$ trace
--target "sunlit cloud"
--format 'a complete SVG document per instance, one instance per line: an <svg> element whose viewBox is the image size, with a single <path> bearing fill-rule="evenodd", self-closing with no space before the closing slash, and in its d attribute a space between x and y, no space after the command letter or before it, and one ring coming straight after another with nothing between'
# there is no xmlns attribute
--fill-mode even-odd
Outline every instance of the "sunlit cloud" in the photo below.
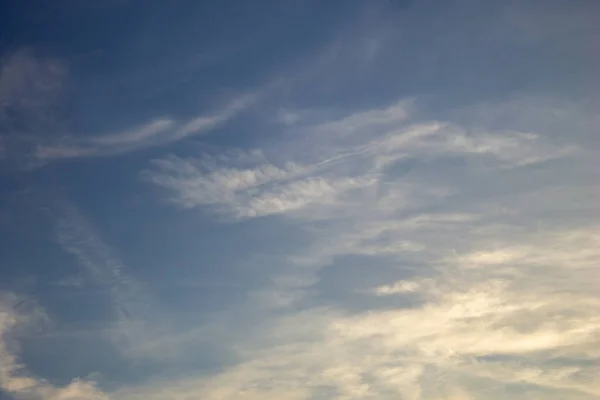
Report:
<svg viewBox="0 0 600 400"><path fill-rule="evenodd" d="M597 30L588 16L593 9L548 5L548 12L528 4L439 6L426 1L408 5L370 3L350 18L337 13L326 41L316 17L314 32L296 31L290 22L271 16L244 32L235 54L216 47L216 66L176 68L144 77L150 60L170 54L164 65L177 65L179 52L152 53L145 37L104 58L112 66L96 80L97 70L71 74L67 61L81 68L74 56L59 62L27 50L0 60L0 179L8 171L7 197L0 202L0 229L15 221L0 244L12 269L0 287L0 396L26 400L217 400L314 399L505 400L511 398L592 400L600 398L597 380L600 351L599 282L600 238L596 96L577 79L591 81L591 41ZM85 127L103 118L138 121L103 132L74 132L60 108L71 84L80 84L99 114L71 116ZM221 18L206 42L195 28L206 25L191 17L179 37L196 51L221 37ZM104 106L116 92L140 102L133 110ZM314 5L285 10L297 19L312 15ZM295 51L295 36L320 42ZM174 43L169 34L155 43ZM173 75L186 70L185 82ZM135 55L120 61L126 50Z"/></svg>
<svg viewBox="0 0 600 400"><path fill-rule="evenodd" d="M181 398L192 395L215 399L225 397L268 398L288 391L289 398L310 398L324 392L335 398L397 397L416 398L504 398L510 385L527 384L540 393L551 390L558 396L598 396L589 363L565 360L568 353L594 361L600 322L594 315L600 304L589 283L595 270L597 226L582 231L552 226L541 232L526 218L512 228L505 220L529 211L526 204L515 200L545 187L543 182L510 192L503 209L495 208L492 197L460 197L476 167L491 177L506 173L529 174L533 165L544 166L563 159L577 160L580 153L576 145L559 146L537 134L512 131L470 130L451 123L428 122L416 123L405 115L388 125L388 113L374 111L343 118L354 123L318 123L336 136L314 141L315 154L325 154L320 160L295 160L287 168L265 163L264 151L255 167L234 170L213 163L207 171L195 167L199 161L172 158L155 161L155 172L149 172L152 181L174 192L173 203L189 208L216 205L237 217L255 217L276 212L301 224L316 218L329 221L325 227L314 230L315 244L303 253L290 255L287 266L273 279L274 285L256 297L267 304L286 309L309 299L319 279L319 273L339 257L370 256L374 275L381 257L398 261L398 273L408 272L416 277L364 288L359 293L383 298L410 297L417 305L352 313L336 306L318 307L276 319L259 346L242 351L244 361L218 376L174 383ZM333 208L327 209L329 198L315 197L312 191L303 191L302 213L282 202L260 203L273 184L287 189L306 182L307 177L364 182L339 197ZM397 163L457 159L469 161L445 184L416 170L410 177L390 175L389 168ZM472 213L424 212L445 202ZM256 210L255 214L236 214L242 206ZM207 193L222 193L206 201ZM586 190L583 185L571 190ZM202 189L210 183L212 190Z"/></svg>
<svg viewBox="0 0 600 400"><path fill-rule="evenodd" d="M269 161L261 150L255 160L244 159L243 165L235 166L235 160L218 161L206 155L195 160L173 156L154 161L155 168L147 172L146 177L153 182L173 191L172 200L183 207L210 206L239 218L255 217L273 214L293 213L310 206L352 203L353 196L361 201L372 192L388 187L394 190L398 187L384 184L388 169L398 162L425 159L442 159L452 157L488 157L502 167L519 167L567 156L574 148L560 148L533 134L514 132L473 132L455 125L435 121L407 122L408 114L402 101L386 108L361 112L333 122L319 123L315 126L306 126L302 129L315 134L309 154L289 152L286 163L278 164Z"/></svg>

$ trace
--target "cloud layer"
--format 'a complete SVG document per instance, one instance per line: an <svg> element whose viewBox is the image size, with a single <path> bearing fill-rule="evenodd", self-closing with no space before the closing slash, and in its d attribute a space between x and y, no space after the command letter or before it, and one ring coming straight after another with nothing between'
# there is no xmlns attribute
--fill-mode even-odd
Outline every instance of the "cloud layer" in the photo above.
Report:
<svg viewBox="0 0 600 400"><path fill-rule="evenodd" d="M0 230L0 258L13 268L0 270L0 397L21 400L131 400L406 399L410 400L599 399L600 333L600 250L598 100L594 91L594 6L504 2L496 4L468 1L443 3L424 0L411 3L374 1L350 13L303 5L265 10L258 3L229 21L230 7L181 15L155 4L135 13L135 20L103 3L98 22L117 43L98 43L98 53L69 55L73 67L30 50L12 52L0 61ZM143 36L121 41L120 26ZM157 20L169 22L155 36L150 28ZM215 37L240 39L211 48ZM95 129L76 133L72 121Z"/></svg>
<svg viewBox="0 0 600 400"><path fill-rule="evenodd" d="M140 125L120 132L91 135L71 133L62 111L63 106L64 88L68 79L68 72L66 67L58 61L40 58L30 50L23 50L3 57L0 72L0 159L10 159L20 168L28 168L45 164L53 160L92 157L103 157L121 155L137 150L160 145L165 145L195 135L204 134L225 123L255 103L260 97L260 93L247 93L235 97L218 109L195 117L187 121L180 121L165 117L158 117Z"/></svg>
<svg viewBox="0 0 600 400"><path fill-rule="evenodd" d="M503 398L526 395L535 398L598 398L595 379L600 321L595 315L600 306L596 284L599 228L595 220L582 224L576 215L563 216L564 197L546 197L561 187L567 197L594 196L594 189L581 181L569 184L570 171L591 166L576 137L565 143L554 139L551 132L519 131L517 126L494 130L440 121L416 121L399 104L355 114L331 122L305 123L300 129L310 137L311 148L294 143L285 154L273 152L271 158L288 160L283 163L270 162L266 150L188 159L173 156L156 161L145 177L170 191L173 204L242 219L276 215L310 229L315 241L310 247L290 256L273 278L274 285L257 294L263 306L289 310L284 317L273 318L259 337L241 344L241 363L212 378L179 381L161 389L176 399L194 395L209 399L236 398L375 398L440 399ZM389 300L386 306L357 312L338 304L307 307L323 274L337 259L353 256L368 257L371 275L378 276L378 264L393 263L398 274L412 277L368 287L347 279L349 296L372 296ZM124 391L123 397L135 399L152 395L149 391L140 393ZM536 212L527 198L546 195ZM553 175L552 184L535 176ZM581 206L592 208L589 197Z"/></svg>
<svg viewBox="0 0 600 400"><path fill-rule="evenodd" d="M283 138L297 137L254 150L232 149L189 157L170 155L152 161L143 179L162 188L173 206L187 210L194 209L230 223L271 217L309 233L311 240L278 260L279 266L268 270L268 284L249 292L246 304L238 305L205 326L181 333L161 327L160 315L134 311L143 298L136 283L126 278L124 267L75 208L66 203L55 210L57 241L78 260L91 277L110 289L121 320L127 322L133 313L142 325L117 327L130 344L120 347L129 358L143 359L196 344L206 332L246 332L245 336L229 335L220 346L229 346L236 359L219 372L179 377L159 377L157 381L102 391L91 381L77 379L61 388L26 373L9 345L14 328L23 324L11 295L2 299L2 389L20 398L61 399L244 399L375 398L440 399L504 398L511 397L594 399L600 396L595 384L600 328L596 261L600 256L600 228L595 220L564 209L571 198L582 210L594 210L593 173L571 180L573 175L594 165L584 135L565 139L548 130L542 121L487 127L474 116L475 125L464 124L460 119L421 119L414 103L404 100L386 106L329 118L298 112L293 124L282 120ZM117 148L142 143L173 128L172 121L160 120L139 129L93 139L95 146ZM337 294L323 282L326 273L355 259L362 260L363 282L347 276ZM218 122L201 119L179 130L189 132ZM544 101L524 108L545 116ZM559 123L568 124L573 115L559 116ZM257 316L238 321L236 317L245 313Z"/></svg>

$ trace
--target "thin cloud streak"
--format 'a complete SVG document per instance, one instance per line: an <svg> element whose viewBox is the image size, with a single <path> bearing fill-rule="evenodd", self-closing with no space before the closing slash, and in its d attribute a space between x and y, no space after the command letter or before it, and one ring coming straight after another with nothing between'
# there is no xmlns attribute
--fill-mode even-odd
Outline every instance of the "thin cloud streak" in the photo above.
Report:
<svg viewBox="0 0 600 400"><path fill-rule="evenodd" d="M101 285L105 287L115 305L115 309L120 321L143 319L147 313L143 310L150 306L139 284L127 275L126 268L120 260L114 255L112 250L102 241L87 220L73 204L62 201L56 218L56 235L58 243L63 249L74 257L94 283Z"/></svg>
<svg viewBox="0 0 600 400"><path fill-rule="evenodd" d="M241 112L252 105L257 97L253 95L245 95L233 100L222 109L210 114L197 117L186 123L179 123L171 119L159 119L148 123L136 129L114 134L107 134L83 139L76 137L65 138L56 144L39 144L35 151L35 156L41 163L59 159L94 157L105 157L123 154L154 146L165 145L195 135L205 134L234 118Z"/></svg>
<svg viewBox="0 0 600 400"><path fill-rule="evenodd" d="M76 135L67 133L68 129L63 122L58 109L64 84L68 77L67 70L59 61L39 59L31 51L23 50L1 60L0 76L0 159L12 158L19 168L35 168L55 160L94 157L106 157L120 155L150 147L169 144L196 135L206 134L231 120L247 109L253 106L260 99L262 91L242 94L225 103L223 107L193 118L188 121L179 121L165 117L155 118L139 126L114 133L108 133L101 135Z"/></svg>
<svg viewBox="0 0 600 400"><path fill-rule="evenodd" d="M515 168L564 157L575 151L575 147L560 148L533 134L514 132L471 132L456 125L434 121L416 122L407 120L409 114L403 107L404 101L385 108L358 113L333 122L302 128L316 133L313 148L309 153L319 155L318 159L290 161L306 155L293 152L285 157L289 160L280 165L269 162L264 156L247 166L234 167L192 159L183 159L176 156L155 160L154 168L144 174L148 180L171 191L173 202L185 208L212 206L217 212L237 218L249 218L275 214L298 215L302 218L308 214L298 212L311 209L324 211L329 206L349 205L346 196L356 196L357 191L368 197L372 192L383 188L386 171L399 161L408 162L426 157L437 159L461 156L490 158L504 168ZM321 135L326 136L325 143L317 138Z"/></svg>
<svg viewBox="0 0 600 400"><path fill-rule="evenodd" d="M150 123L136 130L130 131L121 134L100 136L91 139L92 142L102 146L126 145L126 144L150 140L154 138L155 136L160 134L173 127L174 121L167 119L162 119Z"/></svg>

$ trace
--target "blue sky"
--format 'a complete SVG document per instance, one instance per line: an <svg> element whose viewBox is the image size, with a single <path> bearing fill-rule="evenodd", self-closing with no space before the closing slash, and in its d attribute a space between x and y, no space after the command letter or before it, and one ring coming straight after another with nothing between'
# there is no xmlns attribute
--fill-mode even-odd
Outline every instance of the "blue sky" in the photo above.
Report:
<svg viewBox="0 0 600 400"><path fill-rule="evenodd" d="M255 399L600 399L596 376L600 358L599 278L600 240L598 48L600 4L594 1L474 1L470 0L276 1L25 1L0 3L0 399L70 400Z"/></svg>

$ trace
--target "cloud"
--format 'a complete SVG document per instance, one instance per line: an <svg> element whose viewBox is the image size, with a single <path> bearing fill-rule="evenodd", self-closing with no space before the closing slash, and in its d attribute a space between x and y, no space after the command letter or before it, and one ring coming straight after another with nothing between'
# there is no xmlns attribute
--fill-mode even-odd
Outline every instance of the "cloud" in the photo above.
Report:
<svg viewBox="0 0 600 400"><path fill-rule="evenodd" d="M153 164L156 168L145 174L148 180L161 186L174 190L176 196L173 200L178 204L186 208L201 206L215 206L224 213L240 218L245 218L297 211L311 205L335 204L345 192L367 185L368 181L349 178L334 180L323 177L307 177L309 172L319 168L313 165L307 166L290 162L280 166L269 163L260 152L254 152L256 158L241 156L255 165L248 167L218 167L219 161L208 156L198 160L188 160L173 156L168 158L156 160ZM228 159L227 162L236 163L241 161Z"/></svg>
<svg viewBox="0 0 600 400"><path fill-rule="evenodd" d="M353 114L344 116L337 120L325 122L320 124L316 127L316 131L323 133L332 133L345 136L354 135L352 134L364 135L364 130L368 129L370 133L379 129L387 130L391 127L397 126L403 123L409 118L409 114L414 105L413 100L403 100L382 108L363 111L359 111Z"/></svg>
<svg viewBox="0 0 600 400"><path fill-rule="evenodd" d="M410 281L405 281L401 280L389 285L383 285L379 287L375 288L375 294L381 296L396 294L405 293L409 293L418 291L420 286L418 282Z"/></svg>
<svg viewBox="0 0 600 400"><path fill-rule="evenodd" d="M348 398L507 398L509 390L527 390L551 398L593 398L599 395L593 384L593 364L600 356L595 349L600 324L593 311L600 306L593 286L598 226L557 220L541 229L534 212L559 210L566 198L580 198L583 206L589 186L579 181L558 195L547 195L563 186L570 175L559 168L563 159L569 160L570 169L584 162L575 139L566 149L536 130L470 128L451 121L415 121L391 105L380 110L361 112L333 121L296 121L293 129L319 133L307 140L262 150L232 151L189 158L170 156L154 160L145 178L169 190L174 204L243 219L275 214L311 230L312 244L289 253L269 278L271 284L250 295L247 307L260 315L260 330L226 317L214 323L220 326L154 336L140 329L128 331L135 345L129 356L169 352L180 354L182 348L193 346L206 331L244 332L244 338L231 333L220 340L235 353L236 361L217 372L179 378L164 376L153 382L125 387L103 395L120 400L200 397L205 399ZM122 267L73 209L65 209L58 231L62 245L117 292L115 301L130 308L128 285ZM382 308L346 309L344 303L310 303L324 272L340 259L362 256L370 267L368 275L378 276L381 263L397 263L398 276L370 285L347 281L355 295L375 297L386 302ZM449 165L442 177L428 172L428 164ZM533 178L538 171L553 175L553 184ZM410 299L410 304L397 303L395 299ZM545 200L531 205L530 198ZM231 315L248 311L233 309Z"/></svg>
<svg viewBox="0 0 600 400"><path fill-rule="evenodd" d="M589 165L575 137L565 148L540 131L512 129L475 129L450 121L413 121L410 115L392 119L385 111L361 112L349 117L352 123L323 122L294 124L294 128L326 134L321 140L301 141L272 149L228 151L191 158L171 156L154 160L144 178L170 191L174 205L242 219L276 215L312 234L309 245L293 247L268 274L269 284L249 294L245 304L233 307L222 318L184 332L124 328L132 345L126 354L131 357L162 353L180 354L210 333L233 354L233 360L217 372L187 373L185 377L162 376L150 381L100 393L93 384L75 380L69 387L44 389L45 396L103 396L114 400L203 398L214 399L405 398L409 399L478 398L502 399L526 393L543 398L571 398L592 399L600 396L594 381L600 325L596 310L600 307L595 280L600 245L597 221L561 214L567 199L576 199L585 210L593 210L587 177L571 182L572 173ZM58 214L57 237L64 248L76 257L94 278L113 289L115 304L135 310L140 299L123 266L75 208L63 203ZM382 301L375 307L354 308L344 302L327 301L333 288L321 285L325 271L358 258L363 265L362 283L348 276L343 279L346 295ZM22 392L40 386L30 375L16 375L10 362L10 388ZM383 265L391 265L395 273L382 274Z"/></svg>
<svg viewBox="0 0 600 400"><path fill-rule="evenodd" d="M217 114L209 116L203 116L195 118L180 127L175 135L178 138L182 138L208 130L232 118L237 114L250 106L256 102L259 96L259 93L253 93L240 96L231 101Z"/></svg>
<svg viewBox="0 0 600 400"><path fill-rule="evenodd" d="M118 155L154 146L167 144L194 135L204 134L233 118L246 108L253 104L258 95L251 94L241 96L232 100L221 109L213 113L196 117L185 123L166 118L158 119L136 128L117 133L112 133L88 137L74 136L63 137L58 143L47 143L39 144L35 151L35 157L41 162L47 162L54 159L89 157L101 157Z"/></svg>
<svg viewBox="0 0 600 400"><path fill-rule="evenodd" d="M208 399L248 398L253 399L285 397L296 399L305 399L323 396L342 399L373 398L443 399L452 397L504 399L525 388L533 397L593 399L600 395L595 383L594 363L599 359L600 319L596 316L600 303L597 294L579 288L581 276L572 273L571 255L575 254L586 262L584 266L596 271L597 245L592 241L582 243L573 239L573 232L557 231L551 233L531 233L529 245L540 253L551 247L559 257L551 263L543 263L546 276L555 276L565 269L571 272L553 282L553 292L549 293L544 282L532 275L527 265L537 257L525 257L516 264L507 259L500 265L520 271L519 275L507 277L497 265L484 274L470 274L471 265L437 258L440 274L427 281L388 285L419 295L423 301L416 307L400 307L352 313L339 307L319 306L263 320L259 337L251 335L236 347L243 360L215 375L159 382L143 387L127 388L112 395L120 399L162 398L167 395L174 399L197 397ZM576 237L597 236L599 228L576 232ZM428 221L411 230L413 235L431 227ZM466 254L476 252L483 243L475 242ZM454 226L454 234L459 234L460 226ZM435 258L435 249L426 250ZM472 239L469 232L462 239ZM484 263L481 268L493 267Z"/></svg>
<svg viewBox="0 0 600 400"><path fill-rule="evenodd" d="M35 155L38 160L43 161L54 159L105 156L117 154L148 146L165 134L175 125L174 121L167 119L161 119L135 129L120 133L93 137L88 139L78 140L72 138L68 139L64 138L62 142L80 142L75 144L41 145L37 147Z"/></svg>
<svg viewBox="0 0 600 400"><path fill-rule="evenodd" d="M58 195L45 192L31 192L37 197L36 201L43 204L54 227L55 238L59 246L74 259L81 272L74 280L72 276L55 283L55 285L75 285L82 291L88 290L90 286L100 288L105 293L106 299L111 306L112 320L106 323L98 333L109 340L123 353L133 357L146 357L137 350L147 340L153 340L158 325L162 322L160 309L154 305L144 285L135 277L121 260L114 248L105 243L101 235L77 205Z"/></svg>
<svg viewBox="0 0 600 400"><path fill-rule="evenodd" d="M100 239L99 235L76 206L63 199L55 201L54 207L56 223L55 230L58 243L65 251L74 256L79 264L84 270L92 281L107 288L115 302L116 312L121 315L121 319L126 320L136 317L136 314L143 314L143 310L146 306L143 292L139 284L127 275L126 266L115 256L113 251Z"/></svg>
<svg viewBox="0 0 600 400"><path fill-rule="evenodd" d="M59 98L66 72L65 66L55 60L43 59L38 59L29 48L22 50L3 56L1 60L0 75L0 117L4 130L16 125L15 118L25 116L29 117L36 116L43 121L22 121L31 123L52 122L46 120Z"/></svg>
<svg viewBox="0 0 600 400"><path fill-rule="evenodd" d="M99 136L91 139L91 142L101 146L125 145L131 143L148 140L172 127L174 123L172 120L165 119L152 122L149 124L138 129L120 134Z"/></svg>
<svg viewBox="0 0 600 400"><path fill-rule="evenodd" d="M455 104L482 94L493 100L515 92L515 99L485 103L457 111L424 110L414 98L349 111L288 109L273 113L281 131L259 149L215 151L191 157L159 156L143 174L144 179L161 188L171 207L227 218L229 223L252 219L251 228L268 230L277 224L277 237L266 246L279 249L266 256L237 242L244 269L251 265L261 285L209 321L190 328L164 326L162 315L142 317L147 299L116 254L76 207L65 202L56 205L56 238L94 280L110 290L118 320L111 333L125 333L124 359L167 356L175 364L195 355L200 342L227 349L229 357L215 369L194 371L187 366L182 376L165 367L156 375L103 392L91 381L77 380L58 388L28 373L18 361L18 353L0 340L1 384L27 399L107 398L111 400L214 399L504 399L598 399L597 366L600 359L600 302L597 285L600 227L597 217L597 113L569 95L569 100L523 97L514 88L555 88L543 77L560 75L567 65L545 57L556 49L509 49L497 45L498 38L506 39L506 27L497 32L503 6L487 13L483 8L444 9L425 0L409 10L421 18L393 18L394 31L343 42L330 58L329 74L318 80L319 103L329 102L335 85L344 86L344 104L373 104L373 87L379 98L418 89L436 91ZM135 127L91 137L65 135L41 140L36 129L23 153L41 163L58 159L117 155L211 131L255 104L256 96L240 96L212 112L183 121L157 115ZM549 21L531 30L532 18L517 18L510 34L532 32L528 40L548 42L548 28L562 14L553 12ZM11 305L0 318L0 335L13 337L22 317ZM493 66L516 56L526 60L504 75ZM301 231L303 238L297 241L282 233L288 229ZM458 58L451 42L468 43ZM13 137L2 142L7 154L14 150ZM361 78L359 85L348 84L348 75ZM423 33L417 45L411 32ZM53 94L43 107L55 105ZM359 63L363 73L351 74ZM542 62L531 62L542 53ZM386 67L374 72L377 63Z"/></svg>
<svg viewBox="0 0 600 400"><path fill-rule="evenodd" d="M248 218L299 211L311 206L337 205L346 192L364 187L370 184L367 178L351 178L334 179L323 176L307 176L308 171L319 168L313 165L307 166L291 162L281 166L266 163L247 168L221 168L215 167L199 168L194 161L186 160L176 157L164 159L154 162L155 169L146 173L147 180L174 191L173 201L185 208L200 206L215 206L217 211L238 218Z"/></svg>
<svg viewBox="0 0 600 400"><path fill-rule="evenodd" d="M4 161L9 166L18 168L32 163L32 150L39 140L48 140L51 136L59 133L62 128L60 117L60 107L64 84L67 74L67 69L63 64L51 59L38 58L31 49L24 49L0 57L0 161Z"/></svg>
<svg viewBox="0 0 600 400"><path fill-rule="evenodd" d="M108 244L89 218L76 204L55 193L40 192L32 193L38 201L43 204L53 225L56 243L73 258L81 273L53 283L53 285L76 287L79 293L100 289L109 307L107 321L98 325L93 325L89 328L70 330L60 326L58 330L49 334L80 336L95 341L106 341L126 360L134 364L140 362L161 366L170 366L190 353L186 346L195 345L200 341L196 335L215 336L210 327L195 327L189 332L173 325L175 318L156 302L144 280L133 274L131 269L123 262L119 255L119 247ZM205 288L211 284L203 282ZM185 285L191 283L186 279Z"/></svg>
<svg viewBox="0 0 600 400"><path fill-rule="evenodd" d="M0 293L0 388L18 399L47 400L109 400L108 396L101 392L93 381L76 379L64 387L57 387L42 379L28 373L24 365L20 364L16 355L10 350L17 348L11 343L18 338L12 336L19 330L26 329L38 323L42 315L42 311L38 309L32 309L25 313L17 311L17 307L25 301L10 293Z"/></svg>
<svg viewBox="0 0 600 400"><path fill-rule="evenodd" d="M533 134L507 131L495 132L474 132L453 124L434 121L413 122L409 120L405 100L383 108L361 112L330 122L324 122L313 125L303 123L302 132L307 132L312 141L308 148L305 142L292 144L287 152L273 153L272 157L286 160L280 163L269 161L262 151L255 160L246 159L243 165L232 167L238 161L229 159L218 161L206 155L196 160L172 156L154 161L153 168L144 174L152 182L169 190L173 202L185 208L209 206L218 212L238 218L248 218L276 214L305 217L309 215L317 216L328 212L328 206L335 205L338 213L346 206L359 203L376 192L391 186L385 183L388 169L398 162L422 159L441 159L455 157L487 157L502 166L511 168L533 164L563 157L574 151L573 147L561 148Z"/></svg>
<svg viewBox="0 0 600 400"><path fill-rule="evenodd" d="M246 93L233 98L221 107L185 121L180 121L165 117L154 118L136 127L127 128L119 132L96 135L74 134L70 132L60 108L62 103L63 88L68 76L66 67L57 60L39 58L32 50L22 50L1 59L0 75L0 159L10 159L18 168L29 168L42 165L53 160L92 157L100 157L113 156L150 147L171 143L192 136L206 133L227 122L258 101L260 93Z"/></svg>
<svg viewBox="0 0 600 400"><path fill-rule="evenodd" d="M319 398L500 399L528 394L533 398L597 398L600 394L594 384L600 323L596 316L600 303L597 292L598 221L570 212L576 209L593 210L592 176L581 175L573 182L573 172L590 168L580 133L560 142L544 120L499 124L463 123L461 119L415 121L414 115L393 105L328 121L299 119L285 126L304 133L301 140L250 153L238 152L238 156L203 155L195 159L172 156L154 161L145 177L168 190L175 205L243 219L275 214L307 230L313 241L288 253L269 276L271 284L254 293L255 307L262 308L259 331L251 329L233 345L240 360L217 374L162 381L148 386L125 388L114 395L122 399L199 397L209 399ZM352 308L346 301L330 301L334 289L321 283L329 270L359 259L364 282L355 282L350 273L344 275L344 296L374 297L380 306ZM384 266L390 264L392 279L385 279ZM569 207L569 199L577 199L577 206ZM541 109L533 115L546 115Z"/></svg>

